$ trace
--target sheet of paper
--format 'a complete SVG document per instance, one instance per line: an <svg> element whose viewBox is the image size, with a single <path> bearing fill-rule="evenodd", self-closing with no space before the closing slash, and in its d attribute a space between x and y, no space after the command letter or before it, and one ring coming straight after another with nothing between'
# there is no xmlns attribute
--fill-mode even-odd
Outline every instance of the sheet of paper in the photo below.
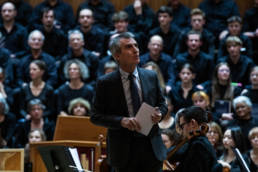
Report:
<svg viewBox="0 0 258 172"><path fill-rule="evenodd" d="M136 119L139 123L141 127L141 130L139 132L147 136L149 133L153 125L152 118L151 120L151 115L154 113L155 109L155 108L151 106L144 102L143 102L139 110L136 115Z"/></svg>
<svg viewBox="0 0 258 172"><path fill-rule="evenodd" d="M70 152L75 164L77 168L77 170L81 171L82 169L83 171L81 164L78 153L76 148L68 148Z"/></svg>

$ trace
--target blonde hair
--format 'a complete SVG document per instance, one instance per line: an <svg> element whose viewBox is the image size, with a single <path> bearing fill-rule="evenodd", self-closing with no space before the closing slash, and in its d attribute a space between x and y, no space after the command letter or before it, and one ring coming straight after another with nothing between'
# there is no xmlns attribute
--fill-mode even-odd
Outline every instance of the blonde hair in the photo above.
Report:
<svg viewBox="0 0 258 172"><path fill-rule="evenodd" d="M258 135L258 126L253 128L249 131L248 138L250 140L256 135Z"/></svg>
<svg viewBox="0 0 258 172"><path fill-rule="evenodd" d="M235 36L229 36L226 40L226 44L227 46L231 44L242 46L243 44L243 43L239 37Z"/></svg>
<svg viewBox="0 0 258 172"><path fill-rule="evenodd" d="M191 13L191 16L197 15L201 15L204 19L205 18L205 14L202 10L198 8L194 8L193 10L192 8L190 15Z"/></svg>
<svg viewBox="0 0 258 172"><path fill-rule="evenodd" d="M89 101L86 100L82 98L76 98L72 100L71 100L69 104L68 111L69 115L70 114L74 113L72 112L74 107L76 106L74 105L81 104L86 108L88 115L91 110L91 107Z"/></svg>
<svg viewBox="0 0 258 172"><path fill-rule="evenodd" d="M208 95L203 91L197 91L193 93L192 96L192 101L193 101L197 98L201 97L202 98L206 101L208 106L210 105L210 99Z"/></svg>

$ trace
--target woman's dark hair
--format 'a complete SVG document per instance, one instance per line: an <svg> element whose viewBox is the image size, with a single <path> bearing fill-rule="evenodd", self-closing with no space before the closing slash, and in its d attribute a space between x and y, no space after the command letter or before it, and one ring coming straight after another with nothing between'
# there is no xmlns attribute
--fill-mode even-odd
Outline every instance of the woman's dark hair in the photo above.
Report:
<svg viewBox="0 0 258 172"><path fill-rule="evenodd" d="M30 64L34 63L35 64L39 67L40 70L46 71L46 63L42 60L33 60Z"/></svg>
<svg viewBox="0 0 258 172"><path fill-rule="evenodd" d="M207 123L208 121L208 116L207 112L200 107L198 106L192 106L190 107L189 107L185 109L179 114L179 120L180 118L180 117L184 117L184 119L186 122L190 122L192 119L196 120L199 125L203 123Z"/></svg>
<svg viewBox="0 0 258 172"><path fill-rule="evenodd" d="M226 129L229 129L231 131L232 139L233 139L235 144L235 148L238 148L241 153L244 153L247 149L245 140L246 140L244 136L240 127L238 126L233 126Z"/></svg>
<svg viewBox="0 0 258 172"><path fill-rule="evenodd" d="M228 67L230 69L229 65L225 62L220 62L222 63L217 64L213 73L212 82L212 86L211 90L212 92L211 101L211 105L213 108L216 100L221 98L222 96L218 94L221 93L220 87L219 84L218 72L220 67L224 65ZM231 77L229 74L229 79L228 79L225 93L223 98L221 99L232 101L233 99L233 91L234 91L232 86L231 85Z"/></svg>
<svg viewBox="0 0 258 172"><path fill-rule="evenodd" d="M176 129L171 129L173 130L169 129L165 129L161 131L161 134L167 135L169 138L169 140L173 142L173 145L177 145L181 140L182 142L182 135L181 135L178 133L177 133Z"/></svg>
<svg viewBox="0 0 258 172"><path fill-rule="evenodd" d="M185 63L180 67L180 71L179 69L180 73L182 70L186 68L187 69L191 71L192 73L196 73L196 72L193 66L189 63Z"/></svg>

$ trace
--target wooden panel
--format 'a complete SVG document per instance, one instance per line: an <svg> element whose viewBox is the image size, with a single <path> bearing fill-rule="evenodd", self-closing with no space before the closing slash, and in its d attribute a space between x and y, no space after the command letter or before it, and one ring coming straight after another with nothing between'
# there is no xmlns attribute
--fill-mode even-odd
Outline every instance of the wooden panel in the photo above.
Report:
<svg viewBox="0 0 258 172"><path fill-rule="evenodd" d="M0 149L0 172L8 172L6 171L13 172L23 172L24 170L24 149Z"/></svg>
<svg viewBox="0 0 258 172"><path fill-rule="evenodd" d="M94 125L90 120L89 117L68 116L58 116L54 137L54 140L75 140L94 141L99 141L99 135L103 135L105 139L107 130L106 128Z"/></svg>
<svg viewBox="0 0 258 172"><path fill-rule="evenodd" d="M247 9L251 7L253 3L253 0L235 0L239 7L239 9L242 16L246 10ZM108 0L113 3L117 11L124 9L124 7L132 3L135 0ZM150 2L148 2L151 8L152 7L154 11L158 11L157 10L161 5L165 5L167 4L167 0L147 0ZM181 2L185 5L190 8L196 8L202 0L181 0ZM81 2L84 2L84 0L75 0L77 1L71 0L63 0L66 2L70 4L73 8L73 9L75 13L78 7ZM24 0L34 6L38 4L44 0ZM4 2L6 0L0 0L0 3Z"/></svg>

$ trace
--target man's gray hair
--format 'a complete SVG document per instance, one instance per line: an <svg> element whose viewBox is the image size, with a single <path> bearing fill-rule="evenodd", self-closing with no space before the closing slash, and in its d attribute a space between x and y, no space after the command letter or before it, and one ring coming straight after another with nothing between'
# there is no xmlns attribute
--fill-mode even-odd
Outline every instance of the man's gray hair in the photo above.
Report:
<svg viewBox="0 0 258 172"><path fill-rule="evenodd" d="M37 32L41 34L42 40L43 42L45 39L45 37L43 33L39 30L34 30L32 31L31 31L28 37L28 41L30 41L34 33L38 33Z"/></svg>
<svg viewBox="0 0 258 172"><path fill-rule="evenodd" d="M69 42L70 40L71 35L75 34L79 34L82 40L83 41L84 41L84 37L82 33L82 32L77 29L73 30L69 30L68 33L68 38Z"/></svg>
<svg viewBox="0 0 258 172"><path fill-rule="evenodd" d="M134 38L134 35L132 33L128 32L124 32L124 33L119 34L110 40L109 44L109 48L111 53L114 58L116 54L121 53L121 47L120 40L123 39L127 39Z"/></svg>
<svg viewBox="0 0 258 172"><path fill-rule="evenodd" d="M81 75L82 80L85 80L89 78L89 70L87 66L81 61L77 59L72 59L74 60L70 60L66 62L63 71L64 69L64 72L65 78L70 79L69 74L69 67L72 66L70 65L74 63L79 67L80 73L80 77Z"/></svg>
<svg viewBox="0 0 258 172"><path fill-rule="evenodd" d="M233 101L233 108L236 109L236 105L239 103L245 103L247 106L252 107L252 103L250 99L246 96L240 96L236 97Z"/></svg>

